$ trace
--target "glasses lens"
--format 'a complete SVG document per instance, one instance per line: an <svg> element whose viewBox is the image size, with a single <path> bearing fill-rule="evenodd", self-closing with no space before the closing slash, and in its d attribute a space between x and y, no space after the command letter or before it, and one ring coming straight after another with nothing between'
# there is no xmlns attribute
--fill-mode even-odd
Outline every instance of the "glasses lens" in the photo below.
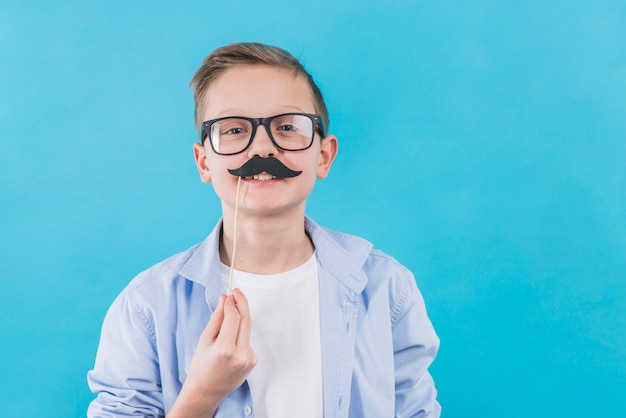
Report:
<svg viewBox="0 0 626 418"><path fill-rule="evenodd" d="M272 119L270 129L274 141L282 148L286 150L299 150L310 147L314 134L314 127L313 122L309 117L298 114L286 114Z"/></svg>
<svg viewBox="0 0 626 418"><path fill-rule="evenodd" d="M249 120L238 118L227 118L216 121L212 124L210 130L210 139L215 152L222 154L232 154L240 152L245 149L249 142L252 130L252 126Z"/></svg>

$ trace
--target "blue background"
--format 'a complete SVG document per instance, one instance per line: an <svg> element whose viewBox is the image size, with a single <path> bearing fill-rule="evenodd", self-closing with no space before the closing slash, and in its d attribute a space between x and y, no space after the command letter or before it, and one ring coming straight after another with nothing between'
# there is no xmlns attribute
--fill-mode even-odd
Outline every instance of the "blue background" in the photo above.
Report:
<svg viewBox="0 0 626 418"><path fill-rule="evenodd" d="M443 345L432 369L446 417L549 417L626 416L626 95L626 4L622 1L339 1L296 2L290 1L0 1L0 341L0 403L5 417L83 416L90 398L85 375L93 364L101 322L108 306L129 280L141 270L203 239L219 217L219 203L210 187L200 183L192 158L193 102L187 84L204 57L214 48L235 41L259 41L282 46L301 59L320 84L330 108L331 130L340 138L340 153L329 179L320 182L309 201L308 212L323 225L366 237L414 271Z"/></svg>

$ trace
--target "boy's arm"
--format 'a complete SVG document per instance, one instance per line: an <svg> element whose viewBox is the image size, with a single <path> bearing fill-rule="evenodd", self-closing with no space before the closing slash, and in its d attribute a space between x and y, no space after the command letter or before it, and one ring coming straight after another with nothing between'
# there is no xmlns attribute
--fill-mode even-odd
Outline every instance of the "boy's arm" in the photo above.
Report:
<svg viewBox="0 0 626 418"><path fill-rule="evenodd" d="M153 333L154 327L126 290L115 301L107 313L103 325L94 368L88 375L88 383L91 390L97 396L90 405L87 413L88 417L114 416L118 417L131 416L161 417L165 415L161 390L158 357Z"/></svg>
<svg viewBox="0 0 626 418"><path fill-rule="evenodd" d="M396 398L396 417L431 417L436 418L440 416L441 407L436 399L437 395L433 379L427 369L434 359L439 347L439 340L428 317L422 295L418 289L413 275L409 273L407 278L397 283L396 294L396 304L392 317Z"/></svg>

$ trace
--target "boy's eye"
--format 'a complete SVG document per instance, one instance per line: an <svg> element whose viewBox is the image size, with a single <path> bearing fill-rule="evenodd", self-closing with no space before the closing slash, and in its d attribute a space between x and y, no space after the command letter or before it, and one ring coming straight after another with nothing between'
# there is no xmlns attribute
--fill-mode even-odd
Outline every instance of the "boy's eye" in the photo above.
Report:
<svg viewBox="0 0 626 418"><path fill-rule="evenodd" d="M238 138L246 135L250 132L250 128L249 123L245 120L234 118L230 118L221 121L215 125L217 132L220 135L230 137L236 137Z"/></svg>
<svg viewBox="0 0 626 418"><path fill-rule="evenodd" d="M307 136L310 129L311 121L307 118L301 115L286 115L273 120L272 132L283 137L302 136Z"/></svg>
<svg viewBox="0 0 626 418"><path fill-rule="evenodd" d="M225 134L235 135L242 134L244 131L244 129L239 127L237 128L233 128L229 129L222 133Z"/></svg>

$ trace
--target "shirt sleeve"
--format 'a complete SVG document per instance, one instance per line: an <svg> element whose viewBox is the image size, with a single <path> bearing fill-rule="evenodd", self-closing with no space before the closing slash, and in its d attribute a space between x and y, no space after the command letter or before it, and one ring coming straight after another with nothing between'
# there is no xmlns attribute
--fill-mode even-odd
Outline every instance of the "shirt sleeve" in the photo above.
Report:
<svg viewBox="0 0 626 418"><path fill-rule="evenodd" d="M436 418L440 416L441 407L437 401L437 393L433 379L428 370L435 357L439 347L439 340L427 315L423 298L411 273L407 269L401 280L394 280L392 293L396 295L394 309L392 313L392 326L394 353L396 418L423 417Z"/></svg>
<svg viewBox="0 0 626 418"><path fill-rule="evenodd" d="M87 414L89 418L102 417L126 417L130 416L161 417L165 415L162 398L158 358L157 354L153 323L127 289L116 300L108 311L103 324L100 342L94 367L88 374L88 383L91 390L96 396L90 405Z"/></svg>

